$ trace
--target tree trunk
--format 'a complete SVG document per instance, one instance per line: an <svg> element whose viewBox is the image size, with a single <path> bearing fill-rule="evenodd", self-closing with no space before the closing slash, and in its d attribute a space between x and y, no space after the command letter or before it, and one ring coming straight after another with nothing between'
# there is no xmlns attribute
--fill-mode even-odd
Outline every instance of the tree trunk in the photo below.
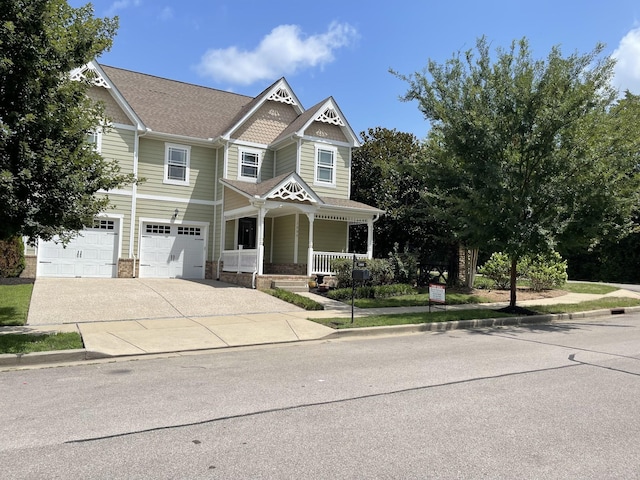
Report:
<svg viewBox="0 0 640 480"><path fill-rule="evenodd" d="M516 298L517 292L516 288L517 270L517 265L518 259L514 257L511 259L510 282L510 308L514 308L516 305Z"/></svg>

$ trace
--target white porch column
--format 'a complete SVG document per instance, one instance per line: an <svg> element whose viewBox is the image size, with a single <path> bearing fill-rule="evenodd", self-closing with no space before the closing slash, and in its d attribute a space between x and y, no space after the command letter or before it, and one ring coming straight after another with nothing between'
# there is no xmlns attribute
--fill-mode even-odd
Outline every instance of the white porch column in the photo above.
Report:
<svg viewBox="0 0 640 480"><path fill-rule="evenodd" d="M264 260L264 220L266 211L264 207L260 207L258 211L257 226L257 242L258 246L257 251L257 274L262 275L264 270L263 266Z"/></svg>
<svg viewBox="0 0 640 480"><path fill-rule="evenodd" d="M309 221L309 235L308 233L309 241L308 249L307 272L307 276L311 276L313 271L313 254L314 250L313 245L314 229L314 225L315 213L306 213Z"/></svg>
<svg viewBox="0 0 640 480"><path fill-rule="evenodd" d="M367 220L367 225L368 229L367 231L368 235L367 242L367 258L372 260L373 256L373 219L371 218Z"/></svg>

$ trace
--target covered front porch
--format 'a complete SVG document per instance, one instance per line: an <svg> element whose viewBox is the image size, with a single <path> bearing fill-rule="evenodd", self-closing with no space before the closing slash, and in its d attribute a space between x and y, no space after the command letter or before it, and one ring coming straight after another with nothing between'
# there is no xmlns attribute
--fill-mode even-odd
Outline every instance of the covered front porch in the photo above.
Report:
<svg viewBox="0 0 640 480"><path fill-rule="evenodd" d="M227 282L231 273L240 277L252 276L252 286L256 286L256 278L268 275L311 276L333 274L331 263L336 258L373 258L373 225L382 211L373 207L345 199L323 198L316 195L294 172L283 178L262 195L251 194L237 187L250 188L239 182L223 181L225 187L225 203L223 211L223 246L218 263L218 279L223 275ZM351 252L349 246L349 226L353 224L366 224L368 228L367 252Z"/></svg>

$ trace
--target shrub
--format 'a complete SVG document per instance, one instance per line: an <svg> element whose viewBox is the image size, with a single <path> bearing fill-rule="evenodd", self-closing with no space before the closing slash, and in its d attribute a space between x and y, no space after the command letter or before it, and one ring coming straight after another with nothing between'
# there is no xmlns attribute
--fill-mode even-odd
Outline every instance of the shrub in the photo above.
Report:
<svg viewBox="0 0 640 480"><path fill-rule="evenodd" d="M367 259L365 260L358 260L358 262L364 262L366 267L362 267L369 270L370 274L370 280L366 282L364 286L384 285L393 283L394 277L393 270L388 260L384 259ZM335 274L339 288L350 288L352 285L352 278L353 260L350 258L336 259L331 262L331 267Z"/></svg>
<svg viewBox="0 0 640 480"><path fill-rule="evenodd" d="M532 290L537 291L560 287L566 283L567 279L567 262L563 260L559 253L554 251L546 255L540 254L533 257L526 257L523 260L523 276L529 279Z"/></svg>
<svg viewBox="0 0 640 480"><path fill-rule="evenodd" d="M355 290L355 298L386 298L396 296L411 294L415 293L415 290L413 286L406 284L395 284L391 285L370 286L358 287ZM352 295L352 288L339 288L328 292L328 297L335 300L344 301L350 299Z"/></svg>
<svg viewBox="0 0 640 480"><path fill-rule="evenodd" d="M478 269L479 273L492 280L498 289L507 289L510 284L510 267L511 263L508 255L501 252L494 252L483 266Z"/></svg>
<svg viewBox="0 0 640 480"><path fill-rule="evenodd" d="M399 253L399 243L394 243L393 251L389 253L389 262L393 270L395 281L400 283L413 285L416 281L417 277L417 260L416 255L407 252L406 247L403 253Z"/></svg>
<svg viewBox="0 0 640 480"><path fill-rule="evenodd" d="M0 241L0 278L6 278L17 277L21 274L25 267L24 250L24 244L21 237L18 236L6 241Z"/></svg>
<svg viewBox="0 0 640 480"><path fill-rule="evenodd" d="M321 304L311 299L286 290L278 289L269 289L264 292L289 303L293 304L306 310L324 310L324 306Z"/></svg>

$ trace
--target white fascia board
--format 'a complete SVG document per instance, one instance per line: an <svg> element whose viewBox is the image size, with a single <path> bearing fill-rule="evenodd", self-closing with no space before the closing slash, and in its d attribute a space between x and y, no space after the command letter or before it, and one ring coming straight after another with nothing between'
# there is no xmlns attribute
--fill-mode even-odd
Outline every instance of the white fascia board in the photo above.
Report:
<svg viewBox="0 0 640 480"><path fill-rule="evenodd" d="M219 148L222 144L218 142L218 139L206 139L166 133L147 130L145 137L153 139L185 144L185 143L195 145L212 148Z"/></svg>
<svg viewBox="0 0 640 480"><path fill-rule="evenodd" d="M283 78L275 84L272 87L269 91L264 94L262 99L237 122L225 133L220 137L225 140L230 140L232 133L242 125L261 108L263 104L267 101L271 94L281 88L285 88L294 99L295 103L292 107L300 114L304 112L304 108L286 80Z"/></svg>
<svg viewBox="0 0 640 480"><path fill-rule="evenodd" d="M95 69L109 86L110 93L120 108L124 111L127 116L134 124L139 131L146 131L147 128L142 121L124 98L115 85L109 78L99 64L95 61L91 61L86 65L90 68Z"/></svg>
<svg viewBox="0 0 640 480"><path fill-rule="evenodd" d="M259 208L251 205L250 206L242 207L228 211L222 213L225 219L227 220L249 216L257 215Z"/></svg>
<svg viewBox="0 0 640 480"><path fill-rule="evenodd" d="M344 115L332 97L330 97L316 112L323 112L330 107L337 111L345 125L340 127L344 134L345 132L347 138L351 138L351 142L332 142L330 143L343 144L344 146L357 147L361 146L360 141L346 119ZM306 130L316 119L317 115L313 115L295 134L299 137L303 137Z"/></svg>

